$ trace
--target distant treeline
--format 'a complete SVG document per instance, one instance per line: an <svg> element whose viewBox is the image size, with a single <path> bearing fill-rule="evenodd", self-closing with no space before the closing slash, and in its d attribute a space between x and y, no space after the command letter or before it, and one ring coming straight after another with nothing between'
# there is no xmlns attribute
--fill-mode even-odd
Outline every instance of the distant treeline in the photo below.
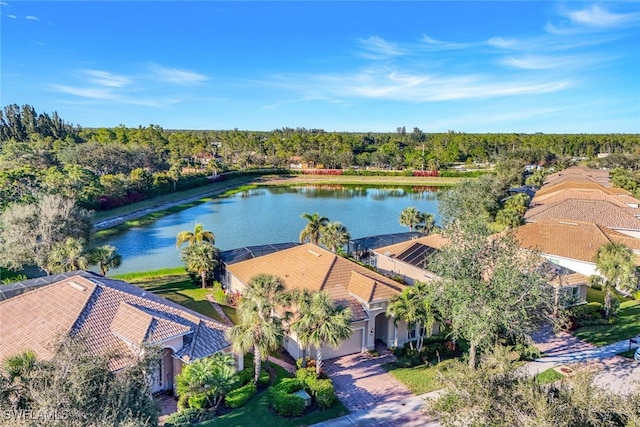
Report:
<svg viewBox="0 0 640 427"><path fill-rule="evenodd" d="M286 169L291 166L339 169L354 173L358 170L397 170L440 171L440 175L454 163L481 164L507 159L528 163L564 161L575 157L595 159L598 153L640 153L640 134L472 134L450 131L446 133L428 133L416 128L409 132L403 126L389 133L327 132L320 129L285 128L266 131L220 130L216 131L166 130L157 125L129 129L123 125L112 128L85 128L65 122L57 114L37 113L32 106L8 105L0 113L0 209L11 201L29 201L39 192L57 193L76 198L82 205L96 209L105 209L152 195L207 183L207 177L226 171L269 167Z"/></svg>

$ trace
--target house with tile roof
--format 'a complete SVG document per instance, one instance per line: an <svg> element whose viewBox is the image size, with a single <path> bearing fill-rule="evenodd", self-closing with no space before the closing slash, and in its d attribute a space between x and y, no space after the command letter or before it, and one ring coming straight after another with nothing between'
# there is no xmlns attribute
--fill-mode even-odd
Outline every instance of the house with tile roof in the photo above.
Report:
<svg viewBox="0 0 640 427"><path fill-rule="evenodd" d="M640 265L640 240L598 224L580 221L556 219L545 219L537 222L526 224L514 230L515 236L523 248L539 251L542 255L554 264L561 266L588 277L598 273L594 260L598 248L604 244L612 242L620 243L631 249L636 258L636 265Z"/></svg>
<svg viewBox="0 0 640 427"><path fill-rule="evenodd" d="M353 313L352 323L353 335L337 349L328 346L322 349L323 357L330 358L374 349L376 339L384 342L389 347L401 345L406 342L406 325L399 324L396 328L392 319L386 315L386 307L390 298L400 293L405 286L385 276L326 250L316 245L307 243L251 259L227 265L222 282L229 291L242 293L250 279L260 274L270 274L280 278L288 290L306 289L312 291L326 291L336 304L350 307ZM284 346L294 358L302 357L304 350L297 341L295 333L291 332L285 339ZM312 350L311 357L316 357Z"/></svg>
<svg viewBox="0 0 640 427"><path fill-rule="evenodd" d="M448 243L448 239L444 238L441 234L433 234L403 242L378 248L373 250L374 258L374 265L378 271L385 275L396 276L400 276L407 284L412 285L417 281L425 282L436 278L435 274L427 269L427 262L429 256Z"/></svg>
<svg viewBox="0 0 640 427"><path fill-rule="evenodd" d="M230 344L225 338L227 326L173 302L125 282L104 277L90 272L80 271L66 274L58 280L34 279L32 284L27 281L20 283L23 292L0 302L0 361L32 349L38 358L47 360L54 356L58 341L65 336L83 336L90 350L96 353L112 352L119 355L111 360L111 370L117 371L128 365L148 345L155 346L161 351L161 358L152 379L152 390L156 392L173 389L175 376L181 371L183 365L219 352L231 352ZM236 356L238 368L242 370L242 356Z"/></svg>

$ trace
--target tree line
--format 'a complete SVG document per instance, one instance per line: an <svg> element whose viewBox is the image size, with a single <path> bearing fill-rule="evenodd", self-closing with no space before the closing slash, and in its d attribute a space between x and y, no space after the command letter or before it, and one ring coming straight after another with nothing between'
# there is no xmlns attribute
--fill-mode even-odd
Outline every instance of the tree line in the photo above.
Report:
<svg viewBox="0 0 640 427"><path fill-rule="evenodd" d="M597 153L637 153L640 146L640 134L518 134L514 133L474 134L451 131L444 133L427 133L415 127L410 133L403 127L388 133L358 132L326 132L322 129L284 128L269 131L227 130L166 130L157 125L133 128L122 125L111 128L85 128L65 122L56 114L39 113L30 105L14 105L5 106L0 117L0 210L10 201L31 201L38 192L71 194L85 207L94 209L115 207L119 202L131 202L126 196L143 197L206 183L206 174L214 174L219 171L266 167L288 167L293 161L333 169L359 168L433 170L442 169L455 162L484 163L509 158L529 162L551 162L574 157L596 158ZM200 177L190 181L186 178L194 173Z"/></svg>

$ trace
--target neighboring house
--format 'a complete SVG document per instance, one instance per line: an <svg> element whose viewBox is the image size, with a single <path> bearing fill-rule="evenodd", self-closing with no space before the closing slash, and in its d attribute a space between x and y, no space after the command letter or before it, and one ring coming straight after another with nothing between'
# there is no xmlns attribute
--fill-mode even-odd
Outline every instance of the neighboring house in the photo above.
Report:
<svg viewBox="0 0 640 427"><path fill-rule="evenodd" d="M570 306L583 304L587 302L587 291L589 278L586 276L555 264L547 263L553 278L549 283L553 286L556 292L556 300L560 307L566 308Z"/></svg>
<svg viewBox="0 0 640 427"><path fill-rule="evenodd" d="M374 267L382 274L396 276L401 276L406 284L413 285L415 281L425 282L436 277L434 273L429 272L425 263L430 255L448 243L448 240L443 237L439 234L434 234L391 245L378 248L373 250Z"/></svg>
<svg viewBox="0 0 640 427"><path fill-rule="evenodd" d="M593 200L605 200L624 205L631 208L638 208L640 201L631 196L631 193L621 188L609 187L605 187L593 181L581 181L570 180L556 184L544 185L536 194L529 205L532 207L545 204L554 203L569 198L575 198Z"/></svg>
<svg viewBox="0 0 640 427"><path fill-rule="evenodd" d="M21 288L33 289L0 301L0 361L32 349L40 359L49 359L54 355L57 343L62 337L79 335L86 338L89 349L97 354L114 351L121 356L111 360L111 370L116 371L127 366L146 345L156 346L161 352L161 359L152 379L152 391L157 392L173 389L175 376L181 371L183 365L219 352L231 352L230 345L225 338L226 326L205 316L125 282L104 277L89 272L77 271L60 276L50 283L42 286L43 278L33 280L34 286L28 281L21 282ZM236 357L238 369L242 369L243 357Z"/></svg>
<svg viewBox="0 0 640 427"><path fill-rule="evenodd" d="M598 248L604 244L611 242L622 243L633 251L636 257L636 265L639 265L640 245L640 240L600 225L586 222L555 219L546 219L533 223L528 223L514 230L515 235L519 242L521 247L526 249L537 250L552 263L586 276L598 274L594 260Z"/></svg>
<svg viewBox="0 0 640 427"><path fill-rule="evenodd" d="M544 182L545 185L557 184L568 180L581 181L589 181L597 183L605 187L612 187L609 172L610 171L579 166L574 166L547 176Z"/></svg>
<svg viewBox="0 0 640 427"><path fill-rule="evenodd" d="M304 244L259 257L227 265L222 283L232 292L242 292L252 277L262 274L269 274L279 277L284 283L287 290L306 289L312 291L326 291L336 304L351 307L353 314L352 323L353 335L337 349L327 346L322 350L325 358L331 358L373 349L376 340L380 340L390 347L401 345L408 341L409 333L405 324L401 321L395 329L393 319L386 315L387 304L390 298L400 293L405 286L378 273L312 244ZM301 358L304 350L298 342L295 333L290 332L284 341L285 348L295 358ZM311 357L315 357L312 351Z"/></svg>
<svg viewBox="0 0 640 427"><path fill-rule="evenodd" d="M524 216L525 221L531 223L546 219L556 219L571 220L595 223L635 238L640 238L640 209L628 207L620 202L600 200L572 199L566 199L553 204L538 205L527 210Z"/></svg>

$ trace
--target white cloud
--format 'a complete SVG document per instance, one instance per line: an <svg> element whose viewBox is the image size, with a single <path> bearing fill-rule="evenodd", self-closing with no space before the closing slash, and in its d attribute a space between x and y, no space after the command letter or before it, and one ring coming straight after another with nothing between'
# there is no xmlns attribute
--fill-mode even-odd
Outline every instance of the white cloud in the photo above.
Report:
<svg viewBox="0 0 640 427"><path fill-rule="evenodd" d="M120 75L113 74L109 72L97 70L85 70L84 73L88 76L90 81L98 85L110 87L122 87L131 83L132 79L128 77Z"/></svg>
<svg viewBox="0 0 640 427"><path fill-rule="evenodd" d="M12 19L16 19L17 18L16 15L11 15L11 14L9 15L5 15L8 17Z"/></svg>
<svg viewBox="0 0 640 427"><path fill-rule="evenodd" d="M441 50L455 50L471 48L471 47L478 46L478 43L463 43L447 42L434 39L426 35L423 35L422 40L423 44L422 47L424 47Z"/></svg>
<svg viewBox="0 0 640 427"><path fill-rule="evenodd" d="M507 39L499 37L493 37L486 42L491 46L502 48L512 48L517 47L520 43L515 39Z"/></svg>
<svg viewBox="0 0 640 427"><path fill-rule="evenodd" d="M637 24L640 19L640 13L615 14L603 9L597 5L592 5L590 8L576 11L568 12L566 14L572 22L583 25L597 27L614 27L623 26L631 23L635 23Z"/></svg>
<svg viewBox="0 0 640 427"><path fill-rule="evenodd" d="M559 68L563 68L584 67L599 62L605 62L612 58L605 54L594 56L581 55L567 56L535 55L526 54L518 57L514 56L506 57L499 62L508 67L531 70L543 70Z"/></svg>
<svg viewBox="0 0 640 427"><path fill-rule="evenodd" d="M403 50L399 48L396 43L389 42L378 36L371 36L366 39L360 39L359 42L365 51L360 55L368 59L383 59L391 57L403 55Z"/></svg>
<svg viewBox="0 0 640 427"><path fill-rule="evenodd" d="M173 68L169 68L157 65L152 65L151 68L156 79L166 82L182 85L189 85L198 84L208 80L207 76L187 70Z"/></svg>
<svg viewBox="0 0 640 427"><path fill-rule="evenodd" d="M139 97L130 97L114 92L113 88L105 87L101 88L91 87L76 87L64 85L54 85L49 86L52 90L63 93L73 95L78 97L85 98L95 101L108 101L122 104L137 105L160 108L165 107L170 104L174 104L178 102L177 100L172 98L162 99L158 99Z"/></svg>
<svg viewBox="0 0 640 427"><path fill-rule="evenodd" d="M30 20L39 21L39 18L38 17L29 15L30 16L25 16L25 19Z"/></svg>

